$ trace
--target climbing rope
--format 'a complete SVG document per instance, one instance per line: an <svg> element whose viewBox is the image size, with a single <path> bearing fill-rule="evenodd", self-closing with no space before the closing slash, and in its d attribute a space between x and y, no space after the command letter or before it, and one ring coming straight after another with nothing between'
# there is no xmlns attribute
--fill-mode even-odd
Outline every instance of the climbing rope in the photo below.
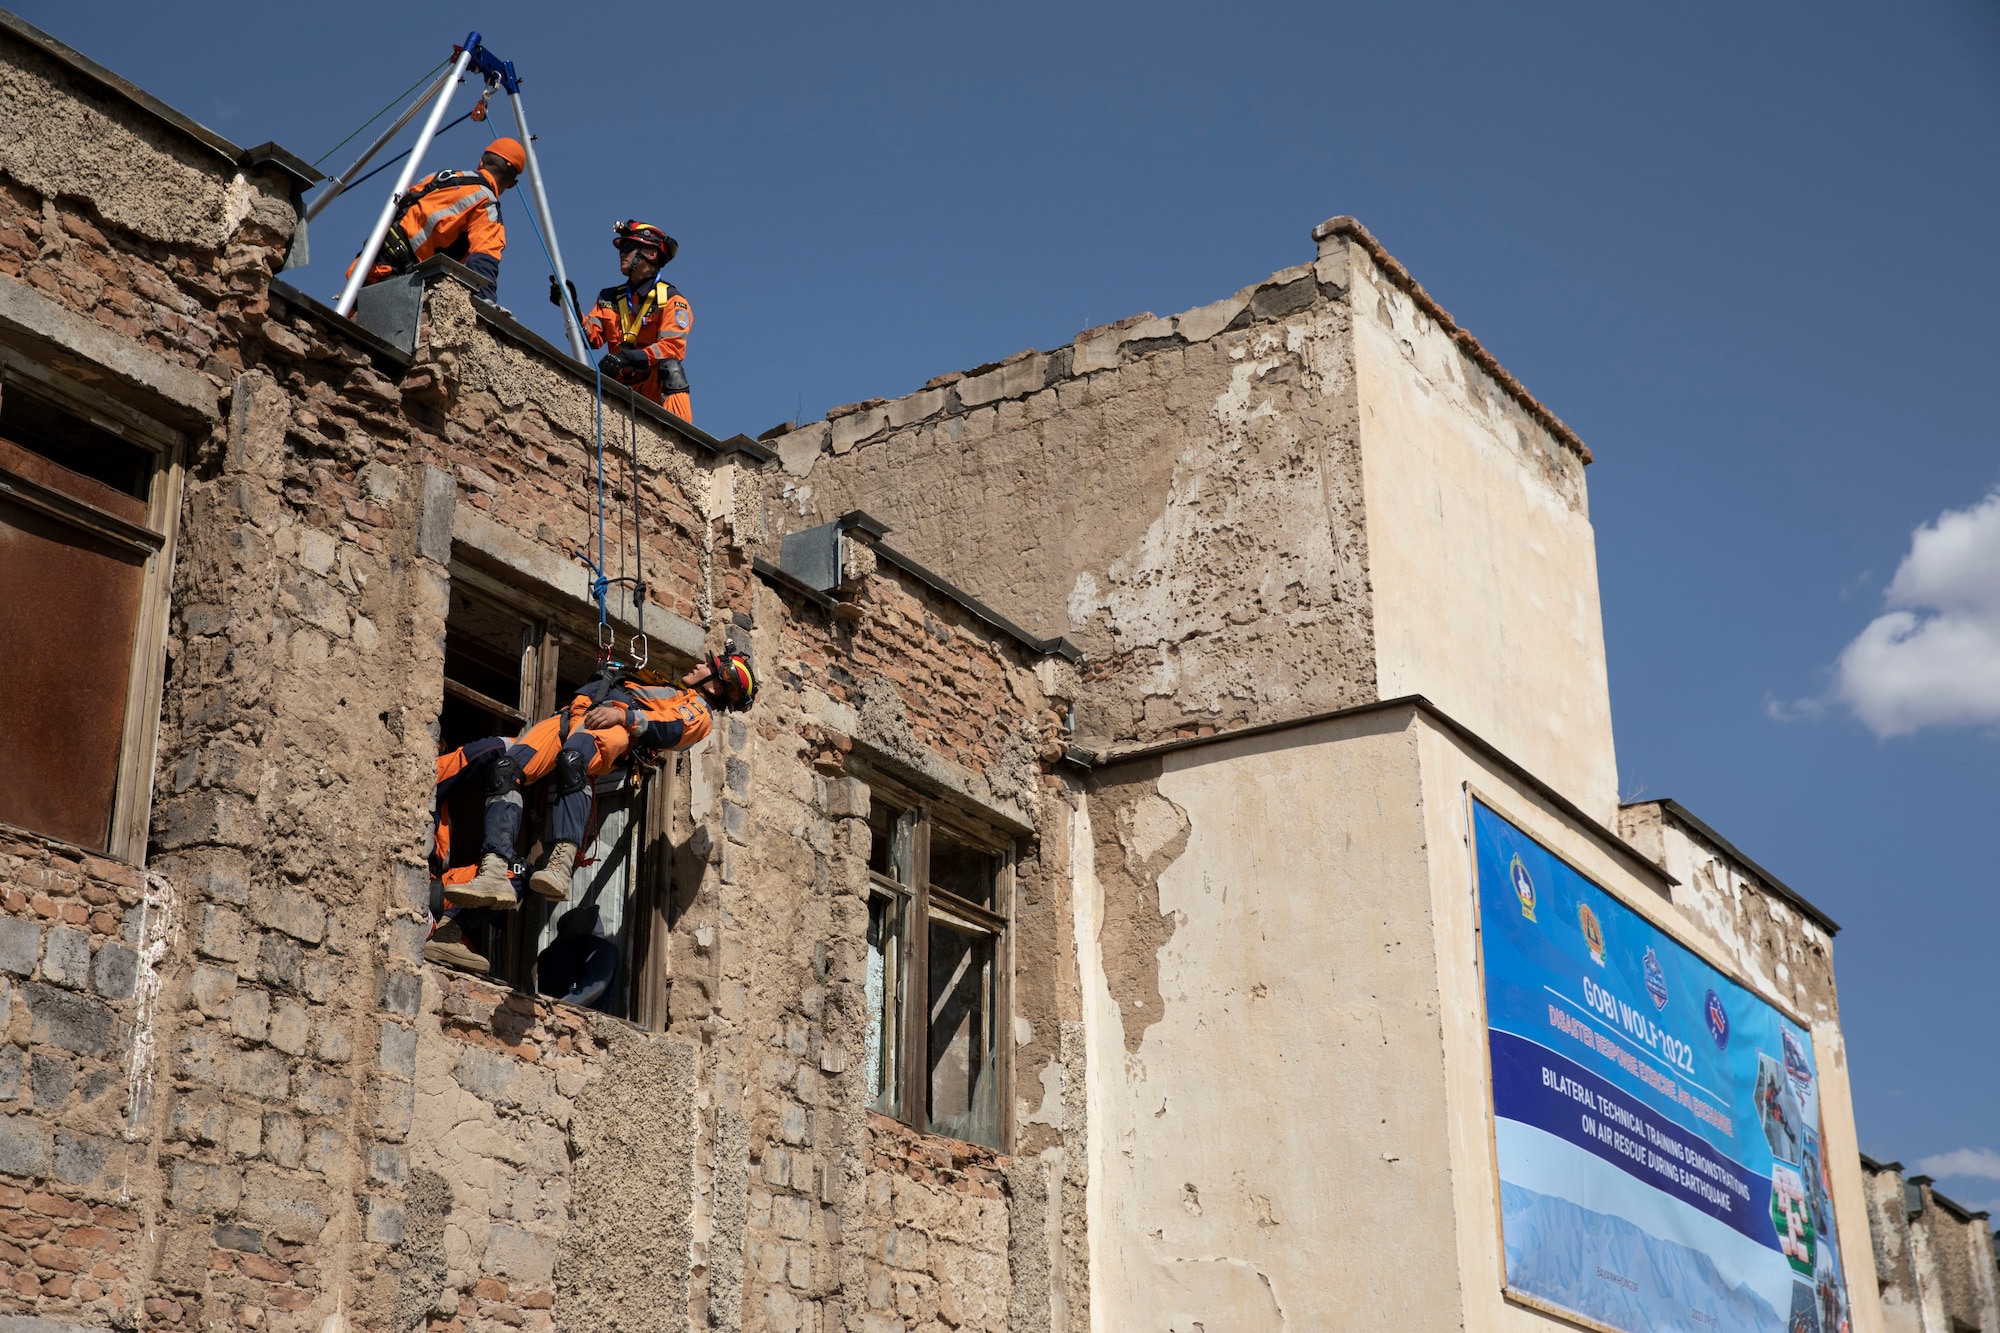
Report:
<svg viewBox="0 0 2000 1333"><path fill-rule="evenodd" d="M312 166L317 167L368 128L385 113L397 105L447 66L455 56L455 51L453 56L447 57L371 116L342 140L313 162Z"/></svg>
<svg viewBox="0 0 2000 1333"><path fill-rule="evenodd" d="M593 366L594 381L595 491L593 526L597 557L589 563L592 576L592 595L598 615L598 655L600 663L613 659L616 637L609 624L608 591L614 583L631 587L637 631L632 647L640 654L642 668L650 653L643 620L647 589L643 576L643 548L636 439L637 389L628 385L628 463L633 515L633 574L625 574L625 538L621 515L619 536L620 574L615 580L609 577L606 565L603 372L601 366ZM552 270L555 266L551 249L542 234L532 209L528 214L529 225ZM498 138L498 130L488 122L489 136ZM583 313L578 309L574 311L580 328Z"/></svg>

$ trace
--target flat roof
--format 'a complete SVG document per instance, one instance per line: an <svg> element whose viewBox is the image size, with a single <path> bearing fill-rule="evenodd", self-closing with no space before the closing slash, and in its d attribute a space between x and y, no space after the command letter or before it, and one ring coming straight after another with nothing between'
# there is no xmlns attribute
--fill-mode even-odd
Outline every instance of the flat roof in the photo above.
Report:
<svg viewBox="0 0 2000 1333"><path fill-rule="evenodd" d="M1669 889L1680 882L1662 866L1658 865L1505 752L1441 710L1421 693L1193 737L1184 737L1095 753L1072 746L1064 757L1071 762L1095 770L1191 748L1275 733L1331 721L1402 709L1417 712L1506 773L1573 822L1623 864L1661 889Z"/></svg>

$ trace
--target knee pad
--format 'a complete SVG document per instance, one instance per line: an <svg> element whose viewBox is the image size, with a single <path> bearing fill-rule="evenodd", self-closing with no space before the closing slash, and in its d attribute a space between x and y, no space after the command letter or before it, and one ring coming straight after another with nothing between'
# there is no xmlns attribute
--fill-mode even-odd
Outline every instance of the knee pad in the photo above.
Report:
<svg viewBox="0 0 2000 1333"><path fill-rule="evenodd" d="M591 757L579 748L565 746L558 754L554 764L553 791L557 797L572 795L583 790L588 782L588 768Z"/></svg>
<svg viewBox="0 0 2000 1333"><path fill-rule="evenodd" d="M504 752L493 760L488 770L486 792L488 798L499 797L518 790L521 776L520 768L510 753Z"/></svg>

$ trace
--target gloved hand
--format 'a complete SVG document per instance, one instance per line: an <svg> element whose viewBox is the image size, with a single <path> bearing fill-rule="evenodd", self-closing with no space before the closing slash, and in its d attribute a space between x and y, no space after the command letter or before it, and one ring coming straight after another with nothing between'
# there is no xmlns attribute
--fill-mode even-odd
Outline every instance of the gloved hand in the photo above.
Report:
<svg viewBox="0 0 2000 1333"><path fill-rule="evenodd" d="M551 274L549 278L549 299L551 304L562 306L563 296L562 290L555 275Z"/></svg>
<svg viewBox="0 0 2000 1333"><path fill-rule="evenodd" d="M620 379L642 379L649 370L649 359L641 349L623 349L609 354L600 362L600 367L604 372Z"/></svg>

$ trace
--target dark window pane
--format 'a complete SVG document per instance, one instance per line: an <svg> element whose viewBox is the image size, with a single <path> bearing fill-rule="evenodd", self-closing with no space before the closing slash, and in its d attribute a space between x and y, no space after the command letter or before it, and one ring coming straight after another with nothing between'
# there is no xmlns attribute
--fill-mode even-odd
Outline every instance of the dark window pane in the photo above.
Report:
<svg viewBox="0 0 2000 1333"><path fill-rule="evenodd" d="M947 1136L997 1147L999 1122L997 1101L995 940L985 933L959 929L933 916L928 933L929 1000L927 1057L928 1129Z"/></svg>
<svg viewBox="0 0 2000 1333"><path fill-rule="evenodd" d="M35 394L17 381L10 380L0 392L0 436L48 460L142 500L147 499L154 457L151 452Z"/></svg>
<svg viewBox="0 0 2000 1333"><path fill-rule="evenodd" d="M928 884L934 889L939 889L982 907L994 908L994 889L999 861L995 855L959 842L937 826L932 825Z"/></svg>
<svg viewBox="0 0 2000 1333"><path fill-rule="evenodd" d="M118 772L138 610L144 582L144 558L35 510L0 499L0 684L0 735L7 736L9 753L0 768L0 820L100 851L106 849Z"/></svg>

